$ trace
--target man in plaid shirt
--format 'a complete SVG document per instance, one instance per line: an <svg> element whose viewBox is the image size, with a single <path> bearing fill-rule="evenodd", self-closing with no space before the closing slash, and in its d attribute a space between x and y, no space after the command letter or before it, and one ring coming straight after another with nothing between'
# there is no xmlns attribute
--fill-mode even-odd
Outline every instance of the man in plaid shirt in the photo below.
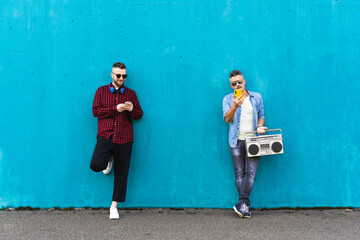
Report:
<svg viewBox="0 0 360 240"><path fill-rule="evenodd" d="M110 219L118 219L119 215L117 209L118 202L124 202L126 194L127 180L129 170L132 146L133 142L133 134L132 119L138 120L142 117L143 112L137 99L136 92L124 86L124 83L127 76L125 64L117 62L113 64L111 75L113 81L108 85L103 86L97 89L93 104L93 115L98 118L98 126L97 141L91 162L90 167L93 171L98 172L102 171L107 175L111 170L113 164L114 166L114 187L111 207L110 208Z"/></svg>

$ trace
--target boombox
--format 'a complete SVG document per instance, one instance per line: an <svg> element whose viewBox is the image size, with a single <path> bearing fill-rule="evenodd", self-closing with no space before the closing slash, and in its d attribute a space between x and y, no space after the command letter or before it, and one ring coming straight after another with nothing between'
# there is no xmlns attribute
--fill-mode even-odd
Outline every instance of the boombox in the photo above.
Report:
<svg viewBox="0 0 360 240"><path fill-rule="evenodd" d="M283 141L281 131L281 129L273 129L271 130L266 130L266 132L273 131L280 131L280 134L266 135L257 136L251 137L246 137L245 140L245 144L246 152L248 157L255 157L267 155L282 154L283 152ZM253 132L247 132L246 134L258 133L255 131Z"/></svg>

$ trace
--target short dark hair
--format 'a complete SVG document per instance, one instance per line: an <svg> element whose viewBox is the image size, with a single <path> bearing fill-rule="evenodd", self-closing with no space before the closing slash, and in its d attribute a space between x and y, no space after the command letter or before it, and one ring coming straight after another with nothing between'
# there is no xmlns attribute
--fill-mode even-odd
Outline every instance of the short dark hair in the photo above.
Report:
<svg viewBox="0 0 360 240"><path fill-rule="evenodd" d="M126 68L125 64L120 62L115 62L117 63L114 63L112 67L115 68L126 69Z"/></svg>
<svg viewBox="0 0 360 240"><path fill-rule="evenodd" d="M237 75L242 75L242 72L238 70L234 70L230 73L229 78L231 78Z"/></svg>

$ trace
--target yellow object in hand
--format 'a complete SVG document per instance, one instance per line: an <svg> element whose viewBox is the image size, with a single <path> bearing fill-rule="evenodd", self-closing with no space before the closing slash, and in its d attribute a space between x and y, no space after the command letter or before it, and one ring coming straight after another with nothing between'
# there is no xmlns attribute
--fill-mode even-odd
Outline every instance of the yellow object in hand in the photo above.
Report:
<svg viewBox="0 0 360 240"><path fill-rule="evenodd" d="M241 89L236 89L235 91L234 89L234 94L237 99L239 96L242 96L242 92Z"/></svg>

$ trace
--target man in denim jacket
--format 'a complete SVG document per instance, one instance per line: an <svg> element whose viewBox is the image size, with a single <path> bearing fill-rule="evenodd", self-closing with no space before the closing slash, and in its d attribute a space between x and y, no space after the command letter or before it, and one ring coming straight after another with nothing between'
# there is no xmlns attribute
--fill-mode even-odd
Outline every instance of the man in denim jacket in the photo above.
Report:
<svg viewBox="0 0 360 240"><path fill-rule="evenodd" d="M233 92L225 96L223 100L223 115L224 119L229 125L229 143L235 171L235 178L236 185L239 195L239 201L233 208L236 213L241 217L249 218L251 217L249 197L253 186L259 161L259 157L247 157L245 147L245 137L250 135L245 133L256 130L260 134L264 134L267 127L264 127L265 120L264 115L264 109L262 96L258 93L249 91L245 88L246 81L243 77L242 73L238 70L233 70L230 74L230 86L235 90L241 90L242 95L236 98Z"/></svg>

